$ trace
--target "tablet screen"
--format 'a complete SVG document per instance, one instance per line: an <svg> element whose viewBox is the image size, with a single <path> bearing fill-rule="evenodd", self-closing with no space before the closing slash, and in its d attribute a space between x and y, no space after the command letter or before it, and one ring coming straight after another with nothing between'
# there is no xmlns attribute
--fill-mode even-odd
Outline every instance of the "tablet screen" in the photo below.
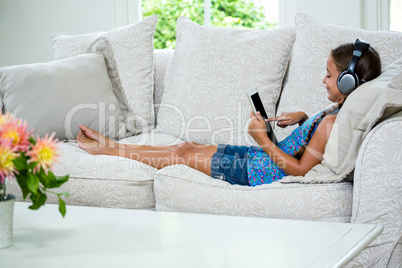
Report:
<svg viewBox="0 0 402 268"><path fill-rule="evenodd" d="M251 95L251 98L253 103L255 107L255 110L260 112L263 119L267 119L268 117L263 106L262 102L258 93L254 93L256 94Z"/></svg>

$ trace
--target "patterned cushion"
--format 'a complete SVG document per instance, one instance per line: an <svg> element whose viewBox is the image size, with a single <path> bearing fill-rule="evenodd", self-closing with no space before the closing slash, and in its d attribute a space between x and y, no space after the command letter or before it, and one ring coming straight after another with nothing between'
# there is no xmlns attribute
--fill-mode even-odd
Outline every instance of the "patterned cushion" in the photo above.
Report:
<svg viewBox="0 0 402 268"><path fill-rule="evenodd" d="M341 222L349 222L352 211L352 194L353 188L350 183L326 184L314 185L296 184L286 185L278 182L254 187L249 187L234 185L212 178L198 171L181 165L167 167L158 171L155 176L155 198L157 211L169 211L247 216L254 216L276 218L314 220Z"/></svg>
<svg viewBox="0 0 402 268"><path fill-rule="evenodd" d="M174 50L170 49L155 49L154 53L155 59L155 82L154 97L155 115L157 115L161 104L164 90L165 86L165 82L166 72L171 61ZM157 122L157 117L156 119L156 124Z"/></svg>
<svg viewBox="0 0 402 268"><path fill-rule="evenodd" d="M402 33L386 31L370 31L338 25L329 25L321 24L311 17L305 14L298 14L296 17L296 38L291 57L288 75L288 80L283 90L277 113L279 115L283 112L296 111L301 110L310 115L322 110L327 106L332 104L327 98L327 93L322 82L326 72L326 63L330 50L343 43L354 42L356 38L360 38L370 43L380 54L383 67L402 57ZM289 134L295 127L288 127L284 129L277 128L277 136L280 141Z"/></svg>
<svg viewBox="0 0 402 268"><path fill-rule="evenodd" d="M158 115L158 123L157 130L194 142L214 144L220 143L241 144L250 144L252 139L247 133L251 109L246 96L246 91L251 88L258 87L268 115L272 116L275 111L275 106L280 94L280 90L294 39L294 29L266 30L241 30L229 28L217 28L199 25L184 17L180 17L177 22L177 42L173 57L166 76L165 89Z"/></svg>
<svg viewBox="0 0 402 268"><path fill-rule="evenodd" d="M52 39L55 59L60 59L86 53L88 49L95 40L102 36L106 38L112 46L113 51L117 68L123 89L128 101L128 107L135 116L137 123L135 129L128 129L135 134L154 128L154 112L153 99L154 77L154 59L153 36L158 18L154 15L145 19L141 22L123 27L107 32L102 32L71 36L58 33L53 35Z"/></svg>
<svg viewBox="0 0 402 268"><path fill-rule="evenodd" d="M153 188L153 177L157 169L142 163L122 157L101 155L97 156L90 155L78 147L77 143L61 143L59 149L62 156L62 160L54 166L53 170L56 176L60 176L70 174L70 180L57 190L63 192L69 192L70 196L66 199L66 203L70 205L77 205L101 207L111 207L137 209L154 209L155 203ZM173 141L180 142L174 137L164 134L156 134L153 132L135 136L120 140L123 143L143 145L151 143L161 145L172 144ZM21 191L16 181L12 179L8 184L8 191L17 197L17 200L22 201ZM49 195L48 203L59 203L54 195Z"/></svg>

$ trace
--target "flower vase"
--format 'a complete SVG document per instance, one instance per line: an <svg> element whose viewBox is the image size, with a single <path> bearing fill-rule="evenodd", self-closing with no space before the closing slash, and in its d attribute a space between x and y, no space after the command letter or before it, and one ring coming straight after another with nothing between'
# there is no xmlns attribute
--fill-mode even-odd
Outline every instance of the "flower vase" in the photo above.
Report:
<svg viewBox="0 0 402 268"><path fill-rule="evenodd" d="M11 246L13 242L13 219L14 205L15 197L12 195L7 195L4 201L0 201L0 249L6 248Z"/></svg>

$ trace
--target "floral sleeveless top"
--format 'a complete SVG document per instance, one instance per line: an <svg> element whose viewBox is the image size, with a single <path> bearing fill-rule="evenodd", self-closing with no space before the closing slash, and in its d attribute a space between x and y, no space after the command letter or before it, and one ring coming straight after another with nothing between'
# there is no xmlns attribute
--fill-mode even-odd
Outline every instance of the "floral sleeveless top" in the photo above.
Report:
<svg viewBox="0 0 402 268"><path fill-rule="evenodd" d="M248 164L247 168L249 184L251 186L255 186L263 184L268 184L279 180L288 175L275 163L271 159L262 148L255 146L250 146L248 153ZM292 155L301 148L311 126L316 118L326 111L325 110L308 119L302 125L297 128L286 138L277 145L281 150L290 155ZM318 123L313 131L313 135L318 126ZM339 111L337 110L330 114L335 114Z"/></svg>

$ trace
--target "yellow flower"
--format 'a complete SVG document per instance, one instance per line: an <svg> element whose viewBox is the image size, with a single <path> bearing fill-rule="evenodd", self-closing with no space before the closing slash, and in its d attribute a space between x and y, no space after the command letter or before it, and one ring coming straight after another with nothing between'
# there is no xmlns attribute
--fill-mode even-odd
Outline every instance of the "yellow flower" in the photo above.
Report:
<svg viewBox="0 0 402 268"><path fill-rule="evenodd" d="M13 177L14 175L15 167L13 161L14 159L18 157L18 154L13 149L11 140L1 139L0 142L0 183L3 184L6 177Z"/></svg>
<svg viewBox="0 0 402 268"><path fill-rule="evenodd" d="M4 115L0 113L0 139L6 140L10 140L13 146L17 150L26 152L29 148L30 143L29 142L29 135L31 135L32 131L28 132L27 129L28 128L27 123L17 119L13 118L13 116L7 112L8 113Z"/></svg>
<svg viewBox="0 0 402 268"><path fill-rule="evenodd" d="M37 139L36 144L32 146L31 150L26 154L30 159L31 162L38 162L37 166L35 167L34 172L39 171L41 167L45 172L47 174L52 165L56 160L58 156L57 149L57 141L54 137L54 133L49 137L47 133L44 139L40 139L38 136Z"/></svg>

